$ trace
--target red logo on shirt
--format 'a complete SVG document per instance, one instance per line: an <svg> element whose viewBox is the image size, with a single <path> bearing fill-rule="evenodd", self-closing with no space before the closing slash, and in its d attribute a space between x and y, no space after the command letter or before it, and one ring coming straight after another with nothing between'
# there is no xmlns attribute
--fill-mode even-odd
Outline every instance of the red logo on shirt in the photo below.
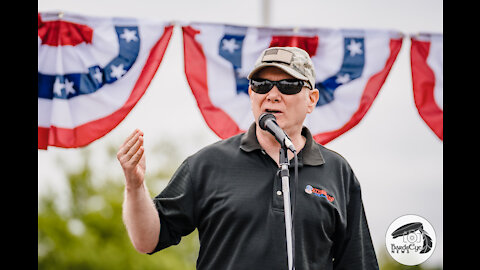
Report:
<svg viewBox="0 0 480 270"><path fill-rule="evenodd" d="M321 189L315 188L310 185L307 185L305 189L305 192L308 194L312 194L319 197L323 197L327 199L329 202L333 202L334 201L334 197L330 195L328 195L326 191Z"/></svg>

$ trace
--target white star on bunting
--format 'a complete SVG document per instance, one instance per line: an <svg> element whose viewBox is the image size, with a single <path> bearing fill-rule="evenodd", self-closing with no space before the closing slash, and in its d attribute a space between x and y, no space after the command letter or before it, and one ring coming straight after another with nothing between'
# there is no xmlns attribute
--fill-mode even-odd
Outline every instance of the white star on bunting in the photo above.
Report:
<svg viewBox="0 0 480 270"><path fill-rule="evenodd" d="M343 74L345 75L338 75L336 80L334 81L339 84L344 84L350 81L351 79L349 74L347 73Z"/></svg>
<svg viewBox="0 0 480 270"><path fill-rule="evenodd" d="M94 78L100 83L102 83L103 79L102 73L101 73L99 68L97 68L96 67L95 72L93 75Z"/></svg>
<svg viewBox="0 0 480 270"><path fill-rule="evenodd" d="M347 47L348 51L349 50L351 58L357 54L363 54L361 47L362 44L360 42L356 43L353 39L350 40L350 44Z"/></svg>
<svg viewBox="0 0 480 270"><path fill-rule="evenodd" d="M122 77L126 72L126 70L124 70L124 65L122 64L117 65L119 66L112 65L111 71L112 70L110 75L118 79Z"/></svg>
<svg viewBox="0 0 480 270"><path fill-rule="evenodd" d="M231 40L223 40L222 45L222 49L225 50L229 51L230 53L234 53L234 51L240 47L237 43L236 45L236 40L233 38L229 39Z"/></svg>
<svg viewBox="0 0 480 270"><path fill-rule="evenodd" d="M127 29L124 29L124 32L119 36L124 39L125 39L128 44L131 41L138 41L138 39L136 35L136 31L135 30L131 30L131 31Z"/></svg>
<svg viewBox="0 0 480 270"><path fill-rule="evenodd" d="M61 96L62 95L62 91L61 91L64 87L65 89L65 84L60 82L59 77L57 77L53 86L53 91L57 96Z"/></svg>
<svg viewBox="0 0 480 270"><path fill-rule="evenodd" d="M66 95L68 95L70 93L75 94L76 92L74 88L73 87L74 83L73 81L71 82L67 79L65 79L65 83Z"/></svg>

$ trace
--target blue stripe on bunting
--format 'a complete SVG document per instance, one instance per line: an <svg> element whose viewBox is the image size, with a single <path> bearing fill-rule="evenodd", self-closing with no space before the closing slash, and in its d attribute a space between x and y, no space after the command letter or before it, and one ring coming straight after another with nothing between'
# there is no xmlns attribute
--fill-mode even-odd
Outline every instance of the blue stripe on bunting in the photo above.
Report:
<svg viewBox="0 0 480 270"><path fill-rule="evenodd" d="M135 62L140 50L140 41L138 27L134 26L115 26L119 44L119 54L103 68L97 65L88 68L88 73L77 73L61 75L49 75L38 72L38 97L48 99L58 98L63 99L68 99L76 96L93 93L99 89L105 84L110 84L122 77L128 72Z"/></svg>
<svg viewBox="0 0 480 270"><path fill-rule="evenodd" d="M244 76L240 74L242 66L242 54L243 42L246 35L229 34L225 34L220 41L219 46L219 55L224 58L232 64L234 70L236 82L236 88L237 94L244 93L248 95L248 87L249 83L248 79ZM237 31L246 31L246 28L234 29Z"/></svg>
<svg viewBox="0 0 480 270"><path fill-rule="evenodd" d="M320 91L319 100L316 106L319 107L328 104L334 100L334 91L340 86L361 77L365 64L365 53L364 38L344 37L344 55L342 65L339 71L333 76L321 82L316 83L315 87Z"/></svg>

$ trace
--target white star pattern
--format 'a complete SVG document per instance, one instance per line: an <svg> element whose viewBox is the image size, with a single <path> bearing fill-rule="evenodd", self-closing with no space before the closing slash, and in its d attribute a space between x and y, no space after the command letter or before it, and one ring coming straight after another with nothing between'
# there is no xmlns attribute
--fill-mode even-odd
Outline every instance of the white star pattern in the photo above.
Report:
<svg viewBox="0 0 480 270"><path fill-rule="evenodd" d="M250 72L250 70L245 68L239 68L237 69L236 70L236 71L239 77L244 77L246 78Z"/></svg>
<svg viewBox="0 0 480 270"><path fill-rule="evenodd" d="M61 83L59 77L57 77L53 86L53 92L58 96L62 96L62 89L65 88L65 84Z"/></svg>
<svg viewBox="0 0 480 270"><path fill-rule="evenodd" d="M339 84L344 84L350 81L351 79L349 74L347 73L343 74L345 75L338 75L336 80L334 81Z"/></svg>
<svg viewBox="0 0 480 270"><path fill-rule="evenodd" d="M113 77L115 77L117 79L121 78L126 72L124 69L124 65L122 64L118 65L119 66L112 65L111 71L112 70L110 75Z"/></svg>
<svg viewBox="0 0 480 270"><path fill-rule="evenodd" d="M234 51L240 47L237 43L236 45L236 40L233 38L229 39L231 40L223 40L222 45L222 49L225 50L229 51L230 53L234 53Z"/></svg>
<svg viewBox="0 0 480 270"><path fill-rule="evenodd" d="M95 72L93 75L94 78L100 83L102 83L103 79L102 73L101 73L99 68L97 68L96 67Z"/></svg>
<svg viewBox="0 0 480 270"><path fill-rule="evenodd" d="M360 42L356 43L352 38L349 45L347 45L347 49L349 50L351 58L357 54L363 54L361 47L362 44Z"/></svg>
<svg viewBox="0 0 480 270"><path fill-rule="evenodd" d="M121 38L125 39L128 44L131 41L138 41L138 39L136 35L136 31L135 30L131 30L131 31L127 29L124 29L124 32L120 35L120 39Z"/></svg>
<svg viewBox="0 0 480 270"><path fill-rule="evenodd" d="M65 83L66 95L67 95L71 93L71 94L75 94L76 92L74 88L73 87L74 83L73 81L71 82L67 79L65 79Z"/></svg>

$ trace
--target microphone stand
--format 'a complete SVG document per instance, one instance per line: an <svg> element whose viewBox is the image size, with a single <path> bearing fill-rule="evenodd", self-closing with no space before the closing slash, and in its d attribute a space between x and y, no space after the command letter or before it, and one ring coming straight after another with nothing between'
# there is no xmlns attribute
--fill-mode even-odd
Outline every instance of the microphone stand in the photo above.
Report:
<svg viewBox="0 0 480 270"><path fill-rule="evenodd" d="M282 147L280 149L279 157L279 161L280 173L282 184L282 189L284 205L285 225L286 231L287 253L288 265L288 269L295 269L293 264L294 262L292 234L292 223L291 204L290 199L289 176L289 166L288 151L286 145L281 143Z"/></svg>

